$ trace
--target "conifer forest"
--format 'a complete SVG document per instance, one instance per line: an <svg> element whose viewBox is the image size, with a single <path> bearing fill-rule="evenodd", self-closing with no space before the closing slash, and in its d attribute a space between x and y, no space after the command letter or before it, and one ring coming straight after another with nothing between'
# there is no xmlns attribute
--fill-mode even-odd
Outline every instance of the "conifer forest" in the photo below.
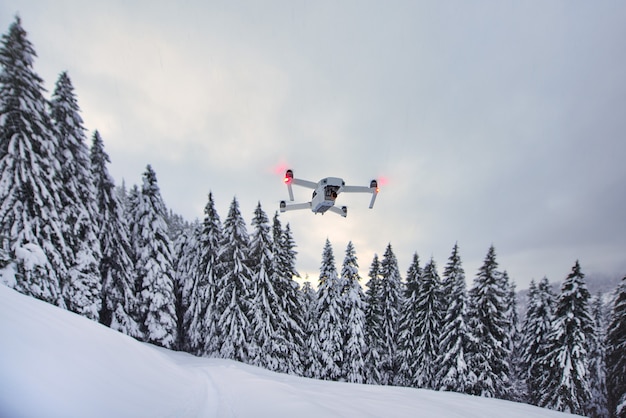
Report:
<svg viewBox="0 0 626 418"><path fill-rule="evenodd" d="M453 244L449 258L441 264L414 254L407 271L400 269L391 244L363 265L352 242L340 253L328 242L320 243L321 257L318 283L300 280L297 268L297 245L288 224L284 224L277 213L268 216L261 205L243 210L235 197L225 217L217 213L213 194L208 194L203 219L190 222L171 212L162 199L155 171L147 164L140 183L129 188L117 186L107 168L110 161L100 132L87 133L69 73L61 72L49 97L34 67L36 53L18 16L0 40L0 222L2 283L21 292L71 311L142 341L200 356L228 358L275 371L317 379L442 390L516 401L593 417L626 417L626 276L611 295L590 295L582 265L574 259L570 273L564 272L559 293L554 292L547 278L531 282L525 312L520 313L514 282L498 264L495 246L488 248L481 267L470 275L463 267L461 247ZM360 266L368 270L367 277L360 277Z"/></svg>

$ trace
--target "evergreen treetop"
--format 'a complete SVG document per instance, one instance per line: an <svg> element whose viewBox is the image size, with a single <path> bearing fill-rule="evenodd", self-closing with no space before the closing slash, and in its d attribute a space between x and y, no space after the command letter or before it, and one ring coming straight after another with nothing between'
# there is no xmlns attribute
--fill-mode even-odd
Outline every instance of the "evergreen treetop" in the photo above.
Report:
<svg viewBox="0 0 626 418"><path fill-rule="evenodd" d="M39 266L29 267L28 263L18 263L18 280L15 287L21 292L61 306L65 306L58 277L64 277L67 271L66 261L71 253L64 240L61 219L58 211L61 205L58 182L60 166L56 156L57 142L47 110L48 103L44 96L43 80L33 71L35 52L22 26L20 18L16 17L7 34L3 34L0 40L0 235L7 238L12 258L19 257L20 249L25 246L45 255Z"/></svg>

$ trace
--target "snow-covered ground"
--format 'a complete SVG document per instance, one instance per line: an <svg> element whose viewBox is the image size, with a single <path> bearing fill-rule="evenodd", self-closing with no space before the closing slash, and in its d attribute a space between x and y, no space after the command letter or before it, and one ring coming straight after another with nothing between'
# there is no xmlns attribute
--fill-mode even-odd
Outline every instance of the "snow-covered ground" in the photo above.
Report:
<svg viewBox="0 0 626 418"><path fill-rule="evenodd" d="M279 374L228 360L200 358L144 344L77 315L16 292L0 284L0 417L152 417L442 417L501 417L514 418L563 417L568 415L522 404L445 392L320 381Z"/></svg>

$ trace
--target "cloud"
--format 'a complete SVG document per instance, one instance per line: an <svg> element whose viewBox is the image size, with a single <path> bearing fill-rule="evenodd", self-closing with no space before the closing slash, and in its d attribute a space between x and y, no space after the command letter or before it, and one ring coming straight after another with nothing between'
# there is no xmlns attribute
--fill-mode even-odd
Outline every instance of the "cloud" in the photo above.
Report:
<svg viewBox="0 0 626 418"><path fill-rule="evenodd" d="M441 269L457 240L470 279L493 242L502 265L522 289L531 278L562 278L577 258L594 269L623 274L626 199L620 191L626 179L623 110L626 106L625 61L620 40L626 38L626 7L619 4L593 5L575 1L540 4L497 3L331 2L110 2L94 4L66 1L47 8L38 3L21 2L23 20L41 58L35 64L50 86L60 71L69 69L88 129L101 129L116 178L138 183L147 162L154 165L167 204L188 218L201 217L207 193L212 189L220 212L225 217L232 196L238 196L244 216L250 218L258 200L270 215L287 196L280 176L272 171L279 163L310 180L336 175L353 184L367 184L371 178L387 178L373 210L367 209L367 198L344 196L350 212L347 219L301 212L282 214L281 221L291 224L298 245L300 270L316 275L325 239L330 238L339 265L348 240L354 241L362 271L366 271L375 252L380 255L391 241L404 272L416 250L423 262L433 256ZM0 16L12 16L14 4L2 4ZM306 190L297 199L308 200Z"/></svg>

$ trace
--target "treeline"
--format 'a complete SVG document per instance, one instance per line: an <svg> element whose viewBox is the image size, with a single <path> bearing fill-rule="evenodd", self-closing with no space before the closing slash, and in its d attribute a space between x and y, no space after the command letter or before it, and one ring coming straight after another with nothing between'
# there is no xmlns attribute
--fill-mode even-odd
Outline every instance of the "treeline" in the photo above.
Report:
<svg viewBox="0 0 626 418"><path fill-rule="evenodd" d="M223 223L215 209L213 195L209 194L202 221L189 224L168 212L162 199L154 170L147 166L141 186L117 189L107 167L109 160L99 133L94 132L90 149L69 75L60 74L50 100L46 98L42 80L33 70L35 52L17 17L0 44L0 221L2 281L21 292L48 301L144 341L200 355L226 357L277 371L321 379L444 390L526 402L549 408L600 417L626 415L626 277L621 282L608 315L600 298L590 296L578 261L563 283L559 296L552 294L547 279L531 283L526 318L518 319L514 284L498 266L495 249L491 246L469 290L459 250L455 245L441 275L433 258L422 267L417 253L403 279L391 244L370 262L367 284L363 287L355 248L350 242L338 272L331 243L325 242L316 290L307 281L301 288L296 281L296 245L288 225L283 227L276 213L271 222L259 203L254 211L250 234L235 198Z"/></svg>

